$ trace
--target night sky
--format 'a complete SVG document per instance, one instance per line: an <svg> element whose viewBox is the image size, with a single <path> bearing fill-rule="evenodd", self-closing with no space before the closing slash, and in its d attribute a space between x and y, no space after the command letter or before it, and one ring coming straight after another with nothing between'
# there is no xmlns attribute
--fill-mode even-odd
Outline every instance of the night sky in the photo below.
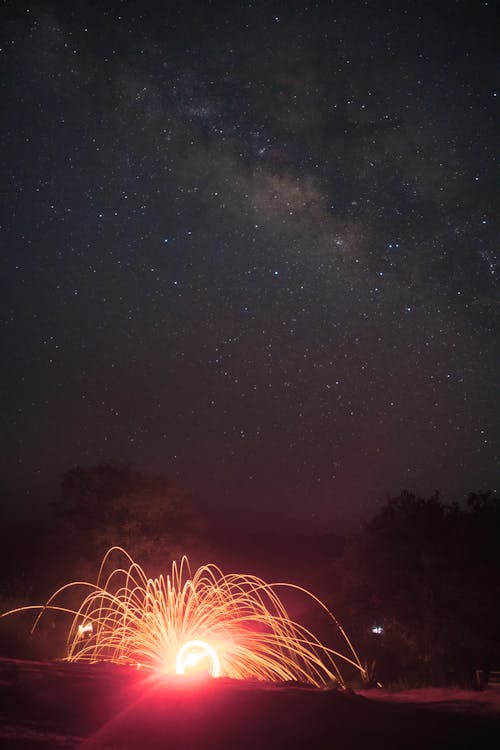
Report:
<svg viewBox="0 0 500 750"><path fill-rule="evenodd" d="M235 520L297 530L336 531L372 514L379 500L404 488L426 495L439 488L447 501L497 487L499 422L498 233L496 28L499 20L492 1L322 2L96 2L25 3L6 0L0 9L1 63L1 407L0 482L9 497L19 492L17 512L34 509L67 468L113 459L130 461L137 469L165 474L196 493L205 511Z"/></svg>

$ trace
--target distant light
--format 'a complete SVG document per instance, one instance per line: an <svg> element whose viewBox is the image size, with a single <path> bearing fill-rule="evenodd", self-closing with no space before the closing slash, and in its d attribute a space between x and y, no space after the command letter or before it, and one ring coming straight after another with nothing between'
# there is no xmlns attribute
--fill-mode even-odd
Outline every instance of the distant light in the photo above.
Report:
<svg viewBox="0 0 500 750"><path fill-rule="evenodd" d="M384 633L384 629L383 626L379 625L373 625L371 628L371 632L376 635L381 635Z"/></svg>
<svg viewBox="0 0 500 750"><path fill-rule="evenodd" d="M84 624L80 624L78 627L78 634L80 638L89 637L92 635L93 631L93 627L92 623L88 623Z"/></svg>

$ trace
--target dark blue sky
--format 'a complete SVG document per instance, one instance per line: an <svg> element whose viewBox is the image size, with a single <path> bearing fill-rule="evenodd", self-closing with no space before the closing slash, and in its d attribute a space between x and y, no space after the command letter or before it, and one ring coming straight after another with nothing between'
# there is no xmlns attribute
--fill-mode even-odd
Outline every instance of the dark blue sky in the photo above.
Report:
<svg viewBox="0 0 500 750"><path fill-rule="evenodd" d="M1 140L3 196L1 215L2 456L0 482L10 492L36 488L21 504L45 503L37 488L50 488L68 467L115 458L152 472L163 472L196 492L205 508L240 521L249 515L293 529L336 530L372 513L378 500L405 487L426 494L439 487L450 501L472 490L496 488L498 475L498 127L494 4L481 2L354 2L4 3L0 12L2 84Z"/></svg>

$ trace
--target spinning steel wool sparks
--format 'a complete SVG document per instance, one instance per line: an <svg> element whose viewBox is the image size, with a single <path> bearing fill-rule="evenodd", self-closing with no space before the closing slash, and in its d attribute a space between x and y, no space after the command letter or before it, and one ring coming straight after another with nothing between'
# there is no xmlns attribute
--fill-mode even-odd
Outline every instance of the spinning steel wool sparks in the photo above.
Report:
<svg viewBox="0 0 500 750"><path fill-rule="evenodd" d="M67 640L66 660L90 662L106 661L121 664L134 664L172 674L207 672L214 677L276 681L297 681L320 687L331 685L346 686L338 662L350 664L363 674L364 670L353 646L334 616L316 596L299 586L284 583L270 584L255 576L243 574L225 574L214 564L203 565L192 575L187 558L183 557L180 564L173 563L170 575L148 578L143 569L122 548L114 547L107 552L102 562L96 583L72 582L63 586L52 595L37 617L33 629L47 609L71 613L73 617ZM345 643L347 655L323 645L307 628L291 620L277 592L279 588L293 589L312 599L329 616ZM79 588L90 589L78 609L71 609L58 604L65 592ZM107 572L113 553L125 556L126 567L117 567Z"/></svg>

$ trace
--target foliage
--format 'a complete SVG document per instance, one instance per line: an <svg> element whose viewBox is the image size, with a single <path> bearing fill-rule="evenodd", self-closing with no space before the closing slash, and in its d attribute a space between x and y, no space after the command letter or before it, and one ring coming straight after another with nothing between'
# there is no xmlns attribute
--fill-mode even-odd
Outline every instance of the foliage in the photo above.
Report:
<svg viewBox="0 0 500 750"><path fill-rule="evenodd" d="M500 529L500 503L489 494L471 494L466 508L444 504L437 492L426 500L404 490L399 497L389 498L377 515L365 524L362 531L348 549L344 565L349 572L344 593L351 618L356 624L370 657L376 658L383 678L392 679L404 674L433 683L466 679L474 668L500 663L497 635L500 630L500 585L497 545ZM383 635L372 634L370 626L375 623L383 624Z"/></svg>
<svg viewBox="0 0 500 750"><path fill-rule="evenodd" d="M171 559L183 553L200 531L196 518L190 509L190 497L178 488L171 486L164 477L150 477L132 469L127 463L105 463L88 467L76 467L67 472L62 479L59 496L52 505L52 517L46 537L47 558L57 563L62 558L66 563L60 577L67 578L69 567L81 577L91 580L96 574L96 563L110 547L116 545L125 546L135 558L140 560L151 569L161 572Z"/></svg>

